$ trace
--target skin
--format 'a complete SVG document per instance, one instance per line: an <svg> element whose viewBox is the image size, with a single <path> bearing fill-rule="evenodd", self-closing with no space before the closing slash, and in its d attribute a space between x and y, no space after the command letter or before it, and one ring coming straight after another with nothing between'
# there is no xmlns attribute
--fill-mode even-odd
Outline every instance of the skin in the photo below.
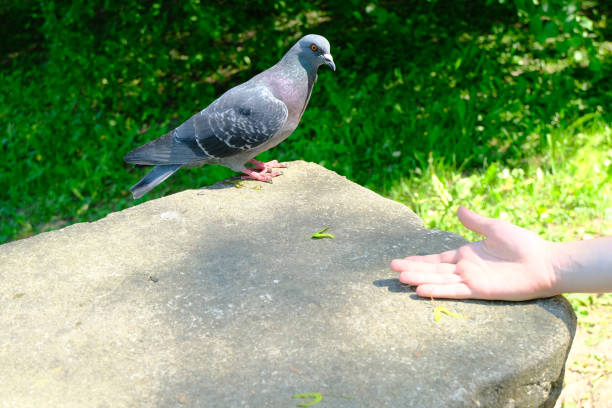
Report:
<svg viewBox="0 0 612 408"><path fill-rule="evenodd" d="M396 259L391 262L391 268L398 273L401 282L415 286L418 296L463 299L492 299L518 301L551 296L563 293L576 292L602 293L612 291L612 236L582 241L559 243L550 242L525 229L504 221L481 216L462 206L458 211L458 219L469 229L485 236L484 240L465 245L457 249L437 254Z"/></svg>

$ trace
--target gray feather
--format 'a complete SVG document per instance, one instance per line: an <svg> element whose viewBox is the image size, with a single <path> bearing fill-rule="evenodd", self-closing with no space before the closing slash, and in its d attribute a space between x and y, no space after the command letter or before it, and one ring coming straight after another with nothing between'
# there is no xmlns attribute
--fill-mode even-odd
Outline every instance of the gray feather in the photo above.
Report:
<svg viewBox="0 0 612 408"><path fill-rule="evenodd" d="M179 164L173 164L169 165L160 165L156 166L143 178L140 181L130 188L134 199L138 199L164 181L178 170L182 166Z"/></svg>
<svg viewBox="0 0 612 408"><path fill-rule="evenodd" d="M135 149L124 157L124 161L128 163L142 165L180 164L209 158L202 156L202 151L193 140L192 144L186 143L179 143L175 142L176 134L180 129L176 129L171 132Z"/></svg>

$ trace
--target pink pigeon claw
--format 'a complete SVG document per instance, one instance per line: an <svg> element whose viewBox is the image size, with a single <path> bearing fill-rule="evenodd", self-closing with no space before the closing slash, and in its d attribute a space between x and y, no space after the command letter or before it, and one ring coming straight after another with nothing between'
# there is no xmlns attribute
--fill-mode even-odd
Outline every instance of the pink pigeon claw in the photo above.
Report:
<svg viewBox="0 0 612 408"><path fill-rule="evenodd" d="M272 178L278 176L283 173L279 171L272 171L269 173L263 170L261 172L257 172L247 168L247 169L241 171L247 176L242 176L242 179L249 179L272 183Z"/></svg>
<svg viewBox="0 0 612 408"><path fill-rule="evenodd" d="M288 167L286 163L280 163L276 160L274 160L267 162L262 162L255 159L252 159L248 161L256 166L255 167L255 168L263 171L268 171L273 172L272 168L286 168Z"/></svg>

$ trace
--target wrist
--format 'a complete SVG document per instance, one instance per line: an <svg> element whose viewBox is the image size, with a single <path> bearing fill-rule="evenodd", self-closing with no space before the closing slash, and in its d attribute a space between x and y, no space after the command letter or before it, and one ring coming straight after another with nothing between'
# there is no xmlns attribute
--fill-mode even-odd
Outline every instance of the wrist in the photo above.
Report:
<svg viewBox="0 0 612 408"><path fill-rule="evenodd" d="M570 288L572 287L571 280L573 275L571 263L571 258L567 252L566 244L561 242L553 242L547 241L549 261L552 273L551 280L551 290L555 295L570 292Z"/></svg>
<svg viewBox="0 0 612 408"><path fill-rule="evenodd" d="M599 293L612 291L612 236L588 240L559 243L549 243L551 254L551 262L554 272L554 288L557 293L574 293L578 292L589 293Z"/></svg>

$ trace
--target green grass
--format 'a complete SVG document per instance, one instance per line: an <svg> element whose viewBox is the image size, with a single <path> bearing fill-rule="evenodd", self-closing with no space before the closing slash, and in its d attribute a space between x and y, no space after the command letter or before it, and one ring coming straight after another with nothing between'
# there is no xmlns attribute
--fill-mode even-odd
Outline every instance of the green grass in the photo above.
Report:
<svg viewBox="0 0 612 408"><path fill-rule="evenodd" d="M594 116L588 121L582 121L580 125L552 132L548 138L549 145L541 154L526 158L518 166L509 166L501 162L493 162L482 168L468 171L431 154L427 166L410 171L387 192L388 196L414 209L424 220L427 227L457 231L473 240L479 238L476 234L463 228L455 216L457 207L463 205L490 217L501 218L534 231L546 239L557 241L583 239L612 234L612 129L598 117Z"/></svg>
<svg viewBox="0 0 612 408"><path fill-rule="evenodd" d="M588 124L611 122L612 76L610 26L605 7L597 2L536 7L531 2L421 1L402 8L393 1L371 2L219 2L177 1L143 6L135 2L15 3L0 12L4 18L0 67L0 243L81 221L94 221L113 211L168 194L213 183L234 173L217 165L181 171L142 199L132 202L127 189L146 172L123 163L122 157L133 148L163 134L211 102L220 93L273 64L301 34L315 32L328 36L339 71L322 70L309 106L297 131L282 145L261 155L261 159L312 160L382 194L395 194L398 183L408 183L415 193L436 203L428 180L419 177L433 171L439 172L437 186L447 188L441 167L468 175L488 168L487 189L508 188L508 183L522 178L516 172L536 171L529 161L539 156L541 171L555 172L544 164L556 155L565 135L570 139ZM566 205L580 217L596 204L592 193L576 189L577 198L566 198ZM550 201L518 205L513 209L542 222L549 212ZM477 187L466 189L469 177L452 187L483 195Z"/></svg>

